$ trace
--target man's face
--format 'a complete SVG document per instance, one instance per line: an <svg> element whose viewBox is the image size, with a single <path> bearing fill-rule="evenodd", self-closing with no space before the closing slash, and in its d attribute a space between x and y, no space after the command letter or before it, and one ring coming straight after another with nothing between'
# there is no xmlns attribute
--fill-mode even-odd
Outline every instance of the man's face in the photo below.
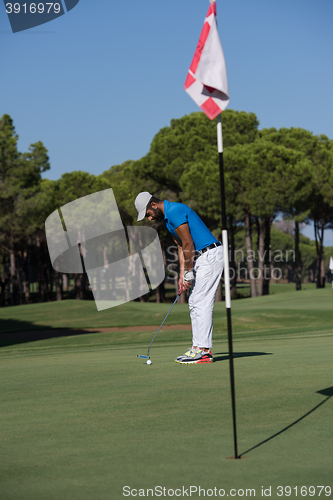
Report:
<svg viewBox="0 0 333 500"><path fill-rule="evenodd" d="M155 206L151 206L149 205L146 210L146 217L151 221L162 221L164 218L164 216L161 210L161 209L158 208L156 204L152 204Z"/></svg>

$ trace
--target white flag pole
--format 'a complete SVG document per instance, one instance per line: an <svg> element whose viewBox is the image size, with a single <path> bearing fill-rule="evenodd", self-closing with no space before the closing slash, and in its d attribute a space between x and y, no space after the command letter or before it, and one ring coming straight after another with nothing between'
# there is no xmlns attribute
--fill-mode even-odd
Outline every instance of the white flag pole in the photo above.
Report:
<svg viewBox="0 0 333 500"><path fill-rule="evenodd" d="M225 299L227 315L228 336L229 358L230 381L231 387L232 410L233 418L234 439L235 459L239 458L237 448L236 412L235 393L234 367L233 358L232 326L231 319L231 306L230 287L228 239L227 230L227 224L225 202L224 172L223 159L223 142L222 129L221 114L219 114L217 118L217 138L219 158L220 172L221 199L222 211L222 239L224 255L224 272L225 294Z"/></svg>
<svg viewBox="0 0 333 500"><path fill-rule="evenodd" d="M224 253L224 270L225 292L228 327L229 359L232 406L234 433L235 458L239 459L237 448L236 423L235 390L232 343L231 310L229 266L227 226L226 219L223 162L223 141L222 134L221 113L227 106L229 102L229 92L225 59L217 28L216 15L216 0L210 0L210 5L193 59L187 75L184 87L186 91L207 116L211 120L217 117L217 135L220 170L220 176L222 211L222 238Z"/></svg>
<svg viewBox="0 0 333 500"><path fill-rule="evenodd" d="M329 267L333 275L333 259L331 256L330 258L330 262ZM333 288L333 277L332 279L332 290Z"/></svg>
<svg viewBox="0 0 333 500"><path fill-rule="evenodd" d="M220 158L220 172L221 190L222 212L222 241L224 249L224 271L225 293L226 308L231 308L230 285L229 263L228 246L228 239L226 221L223 220L225 215L225 204L223 200L225 199L224 181L223 162L223 142L222 129L221 114L217 118L217 133L218 151ZM222 168L221 165L221 158L222 160ZM223 181L221 176L223 175Z"/></svg>

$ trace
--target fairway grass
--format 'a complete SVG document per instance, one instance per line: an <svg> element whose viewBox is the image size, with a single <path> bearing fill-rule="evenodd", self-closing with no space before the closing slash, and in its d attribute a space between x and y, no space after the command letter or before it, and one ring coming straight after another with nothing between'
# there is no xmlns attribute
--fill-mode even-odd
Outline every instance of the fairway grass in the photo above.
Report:
<svg viewBox="0 0 333 500"><path fill-rule="evenodd" d="M298 293L291 292L233 303L233 312L238 448L243 460L226 459L233 455L233 441L225 315L221 303L216 306L214 364L185 366L176 363L172 360L189 346L191 332L178 329L160 333L151 350L152 365L148 366L136 356L145 353L154 332L140 331L71 335L32 342L13 343L0 348L0 379L2 399L0 409L1 435L0 500L117 500L123 499L123 486L146 491L157 486L175 490L195 486L207 489L224 489L226 497L235 488L237 498L245 497L247 489L254 489L257 497L263 498L262 489L272 488L270 498L279 499L277 486L298 488L298 498L302 486L333 486L332 425L333 395L332 357L333 339L331 289ZM143 309L137 325L145 324L149 316L166 313L169 305L133 303ZM169 317L177 324L188 321L187 305L178 305ZM115 326L110 319L121 307L111 310L107 326ZM51 312L54 305L59 309L58 303L44 304ZM23 306L10 309L19 311L33 306ZM123 323L131 323L133 318L126 316ZM49 321L44 308L44 324ZM323 490L319 498L328 498ZM199 498L198 493L192 493L192 498ZM293 489L290 498L297 498Z"/></svg>
<svg viewBox="0 0 333 500"><path fill-rule="evenodd" d="M260 487L328 485L332 483L332 376L331 351L333 347L333 336L308 336L301 339L264 339L240 340L235 342L235 364L239 452L248 458L244 460L227 460L233 453L232 427L227 354L227 345L219 342L215 347L216 362L211 365L182 366L172 361L186 346L160 345L152 351L153 364L149 366L135 356L141 352L139 347L62 347L41 349L28 344L9 355L2 349L0 371L2 399L1 412L1 477L0 490L2 499L121 499L123 486L134 488L152 488L159 484L168 488L196 485L205 488L255 488L259 497ZM331 388L326 396L317 392Z"/></svg>
<svg viewBox="0 0 333 500"><path fill-rule="evenodd" d="M121 328L126 327L160 325L172 304L166 303L161 304L133 302L127 303L113 308L98 312L93 301L66 300L64 301L0 308L0 333L36 330L63 329L93 329L117 327ZM275 331L280 332L284 331L291 332L295 329L310 331L317 328L332 331L333 290L329 288L319 289L308 288L299 292L289 291L283 293L273 290L287 289L287 285L273 285L271 288L274 294L253 299L241 299L232 302L233 332L237 335L247 336L259 333L264 334ZM177 303L167 320L165 325L190 325L188 305ZM217 302L214 308L214 330L216 335L222 334L220 338L224 338L226 327L225 302Z"/></svg>

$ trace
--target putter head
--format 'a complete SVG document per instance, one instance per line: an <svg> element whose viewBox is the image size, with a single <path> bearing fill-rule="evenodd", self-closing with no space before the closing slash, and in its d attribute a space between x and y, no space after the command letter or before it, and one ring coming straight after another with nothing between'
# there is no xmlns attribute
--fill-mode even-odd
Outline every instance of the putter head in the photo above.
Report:
<svg viewBox="0 0 333 500"><path fill-rule="evenodd" d="M146 359L150 359L150 357L145 355L137 355L138 358Z"/></svg>

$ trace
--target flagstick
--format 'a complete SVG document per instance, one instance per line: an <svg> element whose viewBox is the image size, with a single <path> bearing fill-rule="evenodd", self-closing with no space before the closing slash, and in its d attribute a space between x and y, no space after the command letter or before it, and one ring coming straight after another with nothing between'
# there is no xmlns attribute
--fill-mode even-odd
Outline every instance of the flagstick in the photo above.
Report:
<svg viewBox="0 0 333 500"><path fill-rule="evenodd" d="M223 145L222 130L221 115L218 115L217 120L217 137L219 158L220 174L221 197L222 209L222 237L224 256L224 272L225 294L225 298L227 315L228 335L229 357L230 382L231 386L232 411L233 417L234 442L235 458L239 459L237 448L236 416L235 392L234 373L233 352L232 335L231 312L230 285L229 266L228 244L227 225L225 202L224 172L223 165Z"/></svg>

